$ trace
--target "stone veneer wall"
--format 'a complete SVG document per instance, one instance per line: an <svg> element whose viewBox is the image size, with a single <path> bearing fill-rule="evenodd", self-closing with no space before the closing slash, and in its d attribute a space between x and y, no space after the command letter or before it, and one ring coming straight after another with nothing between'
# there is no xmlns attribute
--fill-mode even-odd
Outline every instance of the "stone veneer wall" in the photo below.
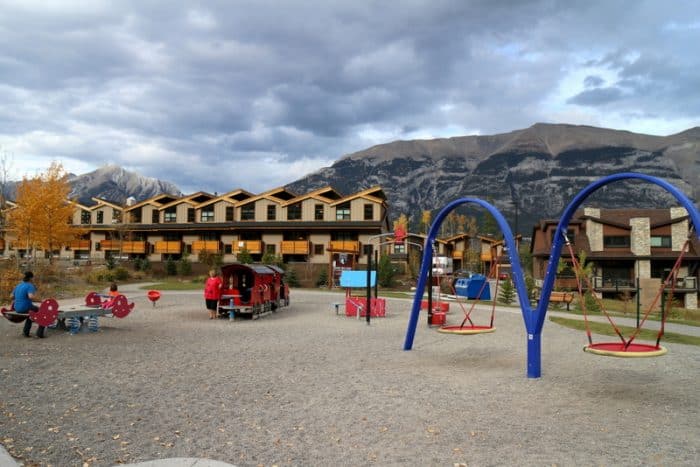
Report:
<svg viewBox="0 0 700 467"><path fill-rule="evenodd" d="M688 220L687 220L672 224L671 228L672 242L672 251L680 251L688 237ZM675 219L681 217L687 216L688 214L685 208L681 207L672 207L670 210L670 218Z"/></svg>
<svg viewBox="0 0 700 467"><path fill-rule="evenodd" d="M585 227L591 251L603 251L603 225L590 219L586 221ZM584 208L584 215L593 217L600 218L600 209L594 208Z"/></svg>
<svg viewBox="0 0 700 467"><path fill-rule="evenodd" d="M650 222L649 218L631 218L629 222L631 227L630 246L631 251L634 255L641 256L647 256L651 254L650 239Z"/></svg>

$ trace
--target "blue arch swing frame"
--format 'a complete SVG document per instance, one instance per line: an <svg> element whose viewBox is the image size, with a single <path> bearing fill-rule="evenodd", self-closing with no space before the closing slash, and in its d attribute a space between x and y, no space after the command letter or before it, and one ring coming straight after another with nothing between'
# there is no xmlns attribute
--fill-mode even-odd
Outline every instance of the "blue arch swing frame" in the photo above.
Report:
<svg viewBox="0 0 700 467"><path fill-rule="evenodd" d="M560 257L566 231L571 218L580 205L594 192L605 185L622 180L632 179L644 181L660 186L673 195L688 213L696 234L700 240L700 214L690 199L676 187L662 179L645 174L633 173L620 173L604 177L590 184L578 193L565 209L557 226L539 302L536 308L531 307L527 293L522 268L517 254L510 257L512 276L521 306L521 310L527 334L527 378L541 378L541 335ZM466 197L451 202L440 211L432 224L426 240L416 291L413 302L403 349L407 351L412 349L421 305L422 293L425 289L429 268L432 263L433 248L428 247L434 243L443 221L451 211L461 205L472 203L485 208L495 219L504 237L505 244L512 253L517 251L515 240L509 225L498 209L482 199Z"/></svg>

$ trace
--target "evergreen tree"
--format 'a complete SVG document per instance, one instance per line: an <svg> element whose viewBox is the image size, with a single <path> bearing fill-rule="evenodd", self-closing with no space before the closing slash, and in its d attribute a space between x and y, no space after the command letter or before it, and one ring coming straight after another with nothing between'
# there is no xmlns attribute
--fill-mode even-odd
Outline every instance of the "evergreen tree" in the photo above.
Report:
<svg viewBox="0 0 700 467"><path fill-rule="evenodd" d="M511 304L515 301L516 293L515 287L510 279L502 281L501 288L498 301L507 305Z"/></svg>
<svg viewBox="0 0 700 467"><path fill-rule="evenodd" d="M253 263L253 259L251 254L250 253L246 248L242 248L237 255L237 259L239 263L244 264L251 264Z"/></svg>

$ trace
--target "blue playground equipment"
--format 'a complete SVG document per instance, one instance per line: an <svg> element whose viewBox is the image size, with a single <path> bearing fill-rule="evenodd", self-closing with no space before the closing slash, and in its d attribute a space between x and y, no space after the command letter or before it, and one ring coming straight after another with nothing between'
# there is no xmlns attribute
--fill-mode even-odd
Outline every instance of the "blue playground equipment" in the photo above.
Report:
<svg viewBox="0 0 700 467"><path fill-rule="evenodd" d="M479 274L474 274L468 278L460 278L455 281L454 287L456 295L468 298L468 299L491 300L490 288L486 276Z"/></svg>
<svg viewBox="0 0 700 467"><path fill-rule="evenodd" d="M534 310L529 302L522 269L518 255L511 255L512 278L518 295L527 335L527 378L541 378L541 335L561 253L568 225L573 215L578 208L593 192L610 183L628 179L635 179L658 185L673 195L688 213L696 234L700 239L700 214L690 199L680 190L664 180L648 175L636 173L620 173L601 178L590 184L578 193L564 211L557 227L538 305ZM461 198L450 203L439 212L430 228L425 245L428 246L434 243L443 221L451 211L463 204L473 203L484 207L493 216L502 232L506 246L511 253L517 251L513 234L506 220L496 208L487 202L477 198ZM432 248L425 247L423 251L422 263L404 344L404 350L412 350L420 309L422 292L425 288L429 268L432 263Z"/></svg>

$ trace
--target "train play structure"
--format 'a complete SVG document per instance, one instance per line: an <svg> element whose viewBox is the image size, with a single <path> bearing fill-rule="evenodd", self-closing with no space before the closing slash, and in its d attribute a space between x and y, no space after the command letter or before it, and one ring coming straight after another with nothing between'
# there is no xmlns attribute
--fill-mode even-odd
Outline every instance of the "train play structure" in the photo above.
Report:
<svg viewBox="0 0 700 467"><path fill-rule="evenodd" d="M591 183L577 194L563 212L555 232L548 265L545 274L539 300L534 309L530 304L521 265L518 255L512 255L510 259L513 280L519 300L527 337L527 378L541 378L541 346L542 330L556 276L557 268L562 251L568 242L566 235L568 225L576 210L594 192L608 184L624 180L637 180L654 184L664 189L672 195L688 213L690 222L695 230L694 234L700 238L700 214L690 199L680 190L664 180L644 174L634 173L620 173L601 178ZM589 334L589 345L584 349L592 353L622 357L662 355L666 351L659 344L660 334L655 345L638 344L634 341L639 330L627 338L618 331L619 342L593 343ZM444 220L451 211L463 204L476 204L487 210L497 222L509 251L513 252L517 250L513 234L503 215L493 206L487 202L477 198L461 198L450 203L439 212L430 228L425 245L433 245ZM407 351L412 349L421 305L422 293L417 292L414 298L411 310L403 349ZM423 251L422 263L417 285L417 291L425 290L434 248L425 247Z"/></svg>
<svg viewBox="0 0 700 467"><path fill-rule="evenodd" d="M274 265L252 264L243 264L235 263L222 266L221 270L224 286L218 308L218 314L223 317L227 317L232 320L236 318L249 318L254 319L289 305L290 299L288 286L284 280L284 270Z"/></svg>

